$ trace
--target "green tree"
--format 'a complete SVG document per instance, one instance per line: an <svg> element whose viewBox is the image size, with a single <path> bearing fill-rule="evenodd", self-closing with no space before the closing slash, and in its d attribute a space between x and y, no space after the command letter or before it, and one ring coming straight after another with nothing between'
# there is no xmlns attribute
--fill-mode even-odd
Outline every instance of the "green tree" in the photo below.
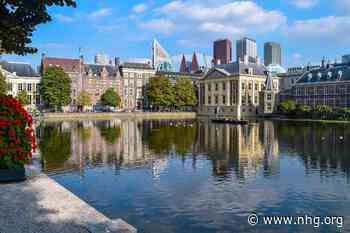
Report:
<svg viewBox="0 0 350 233"><path fill-rule="evenodd" d="M17 94L17 98L21 103L21 104L25 106L30 104L30 99L28 94L27 91L23 90L21 91Z"/></svg>
<svg viewBox="0 0 350 233"><path fill-rule="evenodd" d="M52 19L48 12L48 7L55 5L58 6L76 6L76 0L43 0L39 1L35 0L2 0L0 3L0 13L1 17L0 24L0 41L2 41L2 47L5 53L13 53L21 55L24 55L28 53L36 53L38 49L27 46L31 44L31 37L36 28L39 24L46 23L52 20Z"/></svg>
<svg viewBox="0 0 350 233"><path fill-rule="evenodd" d="M324 105L317 105L314 110L314 112L321 116L321 118L325 118L328 114L332 112L332 108L330 106Z"/></svg>
<svg viewBox="0 0 350 233"><path fill-rule="evenodd" d="M175 93L174 88L169 79L165 77L161 76L156 76L152 78L151 78L146 88L146 92L149 100L152 105L159 108L160 107L172 107L175 103Z"/></svg>
<svg viewBox="0 0 350 233"><path fill-rule="evenodd" d="M312 110L310 106L306 105L298 105L296 109L297 113L305 115L309 114L311 111Z"/></svg>
<svg viewBox="0 0 350 233"><path fill-rule="evenodd" d="M71 100L70 93L71 95L71 80L69 76L64 72L63 68L59 67L48 67L45 71L40 83L40 93L45 104L48 106L54 107L56 111L61 109L61 107L70 104Z"/></svg>
<svg viewBox="0 0 350 233"><path fill-rule="evenodd" d="M82 109L86 106L91 105L91 98L90 94L86 91L81 91L79 94L78 99L77 97L78 106L82 108Z"/></svg>
<svg viewBox="0 0 350 233"><path fill-rule="evenodd" d="M121 100L121 99L118 93L112 88L108 88L105 92L101 97L101 103L106 106L108 106L115 107L120 106Z"/></svg>
<svg viewBox="0 0 350 233"><path fill-rule="evenodd" d="M175 88L174 86L176 99L175 106L181 108L181 107L190 106L192 107L196 105L197 103L197 99L196 94L193 87L191 79L187 78L179 78L176 83Z"/></svg>
<svg viewBox="0 0 350 233"><path fill-rule="evenodd" d="M0 73L0 95L5 95L7 94L7 90L8 84L7 84L4 76L3 76L1 72Z"/></svg>
<svg viewBox="0 0 350 233"><path fill-rule="evenodd" d="M284 102L280 103L279 108L282 113L287 114L291 114L295 112L296 108L296 102L291 100L287 100L289 101L282 101Z"/></svg>

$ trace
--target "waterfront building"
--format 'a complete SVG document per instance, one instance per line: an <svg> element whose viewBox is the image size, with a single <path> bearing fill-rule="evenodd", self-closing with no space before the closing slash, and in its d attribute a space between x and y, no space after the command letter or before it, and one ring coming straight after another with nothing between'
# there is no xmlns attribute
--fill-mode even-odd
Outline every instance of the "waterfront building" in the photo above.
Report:
<svg viewBox="0 0 350 233"><path fill-rule="evenodd" d="M259 59L258 60L257 46L256 41L253 39L251 39L246 37L242 39L237 41L236 47L237 55L237 61L245 62L246 63L248 62L253 63L257 63Z"/></svg>
<svg viewBox="0 0 350 233"><path fill-rule="evenodd" d="M155 70L149 64L141 63L136 63L124 62L120 67L122 77L123 85L123 94L124 98L123 103L123 107L128 110L141 110L148 107L148 101L144 98L146 97L145 93L145 89L146 85L149 81L149 79L155 75Z"/></svg>
<svg viewBox="0 0 350 233"><path fill-rule="evenodd" d="M266 42L264 45L264 62L265 66L274 65L282 65L282 52L280 44L279 44L275 42Z"/></svg>
<svg viewBox="0 0 350 233"><path fill-rule="evenodd" d="M91 105L86 108L91 110L98 107L101 96L108 88L113 88L121 97L123 100L123 94L122 81L121 76L119 71L119 67L111 65L88 64L84 64L84 59L82 55L79 59L77 59L48 57L43 53L41 64L41 71L43 74L47 67L54 66L62 67L64 71L68 74L72 81L71 84L71 95L72 101L70 105L65 108L66 111L74 111L78 110L78 104L77 99L82 90L86 91L90 94L92 102Z"/></svg>
<svg viewBox="0 0 350 233"><path fill-rule="evenodd" d="M248 63L237 62L233 63L217 66L210 70L199 82L199 105L198 110L200 115L214 115L233 116L238 119L250 117L267 113L263 109L270 109L270 112L274 111L278 103L278 97L272 96L277 94L279 91L279 77L275 76L271 77L271 80L267 79L266 74L266 70L264 66L256 63ZM273 83L268 83L270 88L266 94L266 99L270 93L271 97L268 102L261 98L265 97L265 89L267 80L268 81ZM260 107L265 104L269 106Z"/></svg>
<svg viewBox="0 0 350 233"><path fill-rule="evenodd" d="M232 44L231 40L227 39L219 39L214 42L213 49L214 59L213 57L214 64L228 64L232 62Z"/></svg>
<svg viewBox="0 0 350 233"><path fill-rule="evenodd" d="M342 63L350 63L350 54L346 54L348 55L343 55L342 58Z"/></svg>
<svg viewBox="0 0 350 233"><path fill-rule="evenodd" d="M293 87L291 91L290 99L296 100L297 104L303 105L307 105L313 107L320 105L327 105L333 108L339 108L350 107L350 63L332 64L327 64L323 61L321 66L317 69L311 69L305 72L298 80Z"/></svg>
<svg viewBox="0 0 350 233"><path fill-rule="evenodd" d="M6 94L16 97L20 91L26 91L28 95L30 104L26 107L29 109L39 107L41 104L41 100L39 90L39 86L41 78L39 74L33 69L30 63L12 62L2 61L0 64L0 71L5 78L5 79L8 84L8 93Z"/></svg>

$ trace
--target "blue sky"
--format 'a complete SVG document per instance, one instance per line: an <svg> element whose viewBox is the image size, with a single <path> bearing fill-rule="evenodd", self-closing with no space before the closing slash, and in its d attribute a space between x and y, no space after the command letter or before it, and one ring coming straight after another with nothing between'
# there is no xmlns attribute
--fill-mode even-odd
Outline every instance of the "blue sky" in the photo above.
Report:
<svg viewBox="0 0 350 233"><path fill-rule="evenodd" d="M68 57L75 57L79 55L78 48L82 46L84 56L87 61L92 61L95 53L103 53L113 57L117 56L123 59L134 58L151 58L151 46L153 38L157 38L171 55L190 54L194 51L212 55L212 43L215 39L227 37L234 41L244 36L248 36L256 39L259 47L259 56L263 59L263 43L267 41L275 41L281 43L283 50L283 60L284 66L302 65L308 62L317 63L324 56L333 61L344 54L350 53L350 0L314 0L267 0L245 1L211 0L147 0L143 1L133 0L124 1L114 0L77 0L77 8L69 8L53 7L49 10L53 18L52 22L39 26L33 37L33 45L40 49L36 55L18 56L4 56L6 60L25 61L38 65L43 52L49 56Z"/></svg>

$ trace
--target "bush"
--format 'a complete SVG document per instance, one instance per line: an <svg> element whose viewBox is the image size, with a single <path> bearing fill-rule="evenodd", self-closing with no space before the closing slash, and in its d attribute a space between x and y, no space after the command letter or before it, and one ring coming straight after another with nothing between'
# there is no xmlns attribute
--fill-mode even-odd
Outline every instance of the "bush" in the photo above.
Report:
<svg viewBox="0 0 350 233"><path fill-rule="evenodd" d="M280 104L278 107L280 111L284 114L291 115L295 113L296 109L296 103L295 101L287 100L289 101L285 101L281 103Z"/></svg>
<svg viewBox="0 0 350 233"><path fill-rule="evenodd" d="M22 166L31 159L32 153L36 148L34 132L32 125L32 116L28 114L19 101L12 97L4 96L0 98L0 169L7 169L14 168Z"/></svg>

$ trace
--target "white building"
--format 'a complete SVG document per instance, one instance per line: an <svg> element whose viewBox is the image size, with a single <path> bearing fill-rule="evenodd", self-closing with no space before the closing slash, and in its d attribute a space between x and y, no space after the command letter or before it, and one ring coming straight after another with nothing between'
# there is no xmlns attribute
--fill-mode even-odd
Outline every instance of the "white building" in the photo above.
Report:
<svg viewBox="0 0 350 233"><path fill-rule="evenodd" d="M155 76L155 70L149 64L137 63L125 63L121 65L121 70L123 86L123 96L124 101L123 105L124 109L131 110L140 110L147 106L147 100L145 100L145 87L151 77Z"/></svg>
<svg viewBox="0 0 350 233"><path fill-rule="evenodd" d="M256 41L252 39L248 38L244 38L242 39L237 41L237 61L239 61L247 63L247 62L254 63L258 62L258 58L257 47Z"/></svg>
<svg viewBox="0 0 350 233"><path fill-rule="evenodd" d="M94 58L94 62L95 64L104 65L109 65L110 63L110 61L107 55L103 54L96 54Z"/></svg>
<svg viewBox="0 0 350 233"><path fill-rule="evenodd" d="M26 91L29 97L30 101L28 108L33 108L41 105L41 100L39 92L39 85L41 78L39 74L33 69L29 63L13 62L8 62L2 61L0 64L0 71L5 78L6 81L9 85L8 94L15 97L22 91Z"/></svg>

